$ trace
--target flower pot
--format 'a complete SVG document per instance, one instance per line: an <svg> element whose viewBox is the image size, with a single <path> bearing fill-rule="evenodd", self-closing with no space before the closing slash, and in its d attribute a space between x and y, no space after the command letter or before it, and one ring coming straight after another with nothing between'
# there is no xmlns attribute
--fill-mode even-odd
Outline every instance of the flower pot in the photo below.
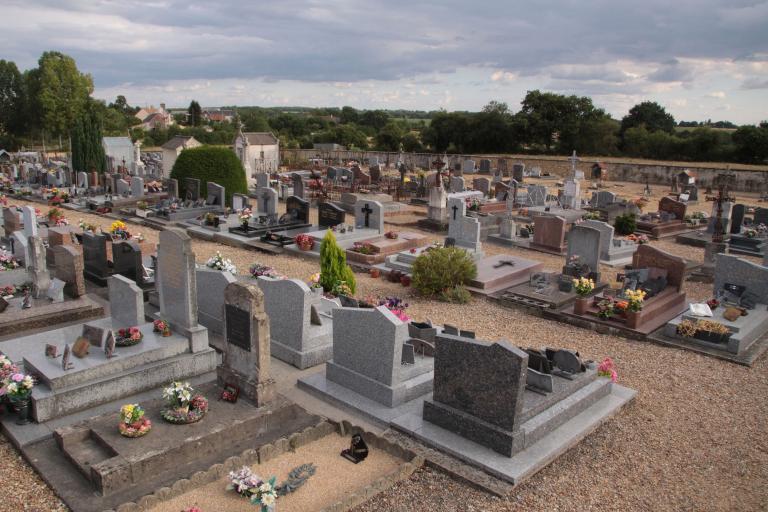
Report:
<svg viewBox="0 0 768 512"><path fill-rule="evenodd" d="M406 275L400 277L400 282L402 285L402 286L406 287L410 286L411 282L411 277Z"/></svg>
<svg viewBox="0 0 768 512"><path fill-rule="evenodd" d="M313 243L303 243L298 245L299 249L303 251L308 251L312 249L313 245Z"/></svg>
<svg viewBox="0 0 768 512"><path fill-rule="evenodd" d="M380 276L380 269L375 268L371 268L373 269L370 269L370 277L375 278L379 278Z"/></svg>
<svg viewBox="0 0 768 512"><path fill-rule="evenodd" d="M626 311L625 313L626 323L626 327L633 329L637 329L640 324L640 319L641 311Z"/></svg>
<svg viewBox="0 0 768 512"><path fill-rule="evenodd" d="M13 401L15 410L17 415L16 425L25 425L30 423L29 416L30 402L30 398L26 398Z"/></svg>
<svg viewBox="0 0 768 512"><path fill-rule="evenodd" d="M189 412L189 405L185 405L187 406L177 407L176 406L175 411L180 414L187 415Z"/></svg>
<svg viewBox="0 0 768 512"><path fill-rule="evenodd" d="M577 297L574 303L574 314L579 315L584 315L588 308L590 301L587 297Z"/></svg>

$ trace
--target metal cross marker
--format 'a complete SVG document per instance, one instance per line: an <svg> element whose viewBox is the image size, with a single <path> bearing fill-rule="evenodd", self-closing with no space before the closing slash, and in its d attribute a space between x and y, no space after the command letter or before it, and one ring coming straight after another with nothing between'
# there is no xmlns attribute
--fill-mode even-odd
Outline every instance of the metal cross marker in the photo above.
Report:
<svg viewBox="0 0 768 512"><path fill-rule="evenodd" d="M723 221L722 217L723 211L723 202L734 202L736 199L729 195L728 187L735 177L734 174L721 174L718 178L718 195L715 197L707 197L706 200L716 203L717 207L715 222L713 229L712 241L715 243L724 243L723 232Z"/></svg>
<svg viewBox="0 0 768 512"><path fill-rule="evenodd" d="M452 207L453 213L453 220L456 220L457 218L457 212L459 208L459 207L455 205Z"/></svg>
<svg viewBox="0 0 768 512"><path fill-rule="evenodd" d="M515 261L513 260L500 260L498 263L493 266L493 268L499 268L505 266L515 266Z"/></svg>
<svg viewBox="0 0 768 512"><path fill-rule="evenodd" d="M365 214L364 226L367 228L369 227L369 219L370 215L373 211L370 207L368 203L366 203L364 207L361 211Z"/></svg>

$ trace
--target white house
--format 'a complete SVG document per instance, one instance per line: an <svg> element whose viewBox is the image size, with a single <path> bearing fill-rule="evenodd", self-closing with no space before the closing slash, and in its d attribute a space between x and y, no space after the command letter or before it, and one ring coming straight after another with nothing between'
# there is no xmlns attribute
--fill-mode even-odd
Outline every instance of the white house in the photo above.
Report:
<svg viewBox="0 0 768 512"><path fill-rule="evenodd" d="M145 130L150 130L154 128L167 128L174 123L172 114L165 108L165 104L161 103L159 109L152 106L143 108L142 108L134 115L142 122L141 127Z"/></svg>
<svg viewBox="0 0 768 512"><path fill-rule="evenodd" d="M140 169L142 166L140 158L140 142L133 143L130 137L103 137L102 144L107 160L107 167L110 172L117 172L118 168L124 166L129 173L136 175L141 174Z"/></svg>
<svg viewBox="0 0 768 512"><path fill-rule="evenodd" d="M164 144L162 146L163 154L162 167L163 177L168 178L178 156L183 150L201 146L203 145L192 136L186 136L176 135Z"/></svg>
<svg viewBox="0 0 768 512"><path fill-rule="evenodd" d="M256 187L256 174L277 172L279 167L279 140L270 132L243 132L239 130L233 144L233 148L244 167L248 183L249 188Z"/></svg>

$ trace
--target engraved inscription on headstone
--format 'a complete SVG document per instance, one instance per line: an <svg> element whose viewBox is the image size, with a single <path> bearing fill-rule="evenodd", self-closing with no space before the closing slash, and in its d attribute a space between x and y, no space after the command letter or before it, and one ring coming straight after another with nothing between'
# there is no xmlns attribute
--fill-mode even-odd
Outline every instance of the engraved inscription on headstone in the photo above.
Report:
<svg viewBox="0 0 768 512"><path fill-rule="evenodd" d="M230 304L226 304L225 309L226 319L225 323L226 327L226 338L228 342L237 346L247 351L251 352L250 320L250 316L248 312Z"/></svg>

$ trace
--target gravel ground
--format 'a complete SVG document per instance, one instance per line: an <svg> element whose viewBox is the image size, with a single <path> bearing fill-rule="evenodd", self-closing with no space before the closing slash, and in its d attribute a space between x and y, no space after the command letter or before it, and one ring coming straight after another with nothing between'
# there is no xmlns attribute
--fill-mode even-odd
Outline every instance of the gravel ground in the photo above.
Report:
<svg viewBox="0 0 768 512"><path fill-rule="evenodd" d="M610 355L617 363L620 383L639 391L636 400L625 410L502 500L495 498L427 468L361 506L358 511L486 510L491 511L536 510L740 510L768 510L768 401L768 358L763 357L750 369L690 352L606 335L539 318L477 298L467 305L454 305L420 299L401 286L358 274L358 295L398 295L410 301L409 315L417 319L429 318L438 323L449 322L477 332L478 337L489 340L506 339L523 346L553 345L577 349L585 358L597 360ZM53 494L6 441L0 444L0 472L6 485L0 486L0 510L66 510ZM318 270L317 262L289 256L272 256L195 240L193 244L198 262L203 262L218 250L234 261L241 273L254 261L271 266L287 276L305 279ZM484 244L487 254L508 253L542 261L548 269L559 270L564 259L521 249L510 249ZM651 243L680 256L701 262L704 250L663 241ZM711 284L685 283L685 289L691 299L704 300L711 295ZM609 183L608 189L629 197L637 197L644 186L625 183ZM110 220L86 214L87 220L108 228ZM157 231L134 227L152 241L157 241ZM665 189L654 185L651 211ZM711 204L702 202L690 209L708 211ZM738 194L740 200L756 205L756 198ZM68 218L76 224L79 214L67 211Z"/></svg>

